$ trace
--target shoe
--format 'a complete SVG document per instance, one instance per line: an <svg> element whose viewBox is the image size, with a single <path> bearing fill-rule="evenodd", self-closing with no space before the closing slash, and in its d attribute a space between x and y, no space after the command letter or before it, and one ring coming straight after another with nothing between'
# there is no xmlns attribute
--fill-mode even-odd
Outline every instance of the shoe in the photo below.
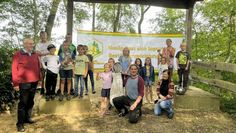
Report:
<svg viewBox="0 0 236 133"><path fill-rule="evenodd" d="M24 126L22 125L17 125L17 131L20 132L25 132Z"/></svg>
<svg viewBox="0 0 236 133"><path fill-rule="evenodd" d="M61 94L59 97L59 101L63 101L64 96Z"/></svg>
<svg viewBox="0 0 236 133"><path fill-rule="evenodd" d="M74 98L78 97L78 95L74 94L73 97Z"/></svg>
<svg viewBox="0 0 236 133"><path fill-rule="evenodd" d="M126 114L125 110L123 108L120 113L117 115L120 117L124 117Z"/></svg>
<svg viewBox="0 0 236 133"><path fill-rule="evenodd" d="M36 122L30 118L28 118L24 123L32 124Z"/></svg>
<svg viewBox="0 0 236 133"><path fill-rule="evenodd" d="M45 94L45 89L43 88L40 89L40 94L43 95Z"/></svg>
<svg viewBox="0 0 236 133"><path fill-rule="evenodd" d="M96 92L97 91L93 91L92 94L95 94Z"/></svg>
<svg viewBox="0 0 236 133"><path fill-rule="evenodd" d="M46 101L49 101L50 100L50 96L46 96Z"/></svg>
<svg viewBox="0 0 236 133"><path fill-rule="evenodd" d="M174 115L174 112L170 113L166 116L170 119L172 119Z"/></svg>
<svg viewBox="0 0 236 133"><path fill-rule="evenodd" d="M72 99L71 98L70 94L67 94L66 98L68 101Z"/></svg>
<svg viewBox="0 0 236 133"><path fill-rule="evenodd" d="M55 99L55 95L51 95L51 100L54 100Z"/></svg>
<svg viewBox="0 0 236 133"><path fill-rule="evenodd" d="M80 94L79 99L82 99L83 97L83 95L81 95Z"/></svg>
<svg viewBox="0 0 236 133"><path fill-rule="evenodd" d="M86 97L88 94L89 93L85 93Z"/></svg>

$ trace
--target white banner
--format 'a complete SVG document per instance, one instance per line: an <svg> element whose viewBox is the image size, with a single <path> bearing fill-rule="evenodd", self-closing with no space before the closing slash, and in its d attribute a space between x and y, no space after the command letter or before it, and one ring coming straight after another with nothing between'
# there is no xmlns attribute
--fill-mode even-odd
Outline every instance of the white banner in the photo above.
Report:
<svg viewBox="0 0 236 133"><path fill-rule="evenodd" d="M141 58L144 66L145 57L151 57L153 66L157 69L157 50L166 47L166 39L171 39L172 41L172 46L176 49L176 53L175 54L180 50L180 45L183 39L183 35L181 34L135 34L119 33L97 32L82 31L78 31L77 37L78 43L79 44L87 45L89 48L89 53L93 55L94 57L95 68L103 68L103 64L107 62L109 58L114 58L116 62L117 62L120 55L122 55L122 51L124 47L128 47L130 50L130 55L132 59L133 64L136 58Z"/></svg>

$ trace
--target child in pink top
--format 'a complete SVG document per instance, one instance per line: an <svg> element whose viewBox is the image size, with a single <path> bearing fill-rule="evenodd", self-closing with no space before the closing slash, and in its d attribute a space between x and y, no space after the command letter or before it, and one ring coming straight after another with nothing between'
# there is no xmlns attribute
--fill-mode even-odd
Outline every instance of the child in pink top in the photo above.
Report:
<svg viewBox="0 0 236 133"><path fill-rule="evenodd" d="M110 66L109 62L108 64L107 62L104 66L104 72L100 73L97 74L97 78L96 78L97 80L102 79L103 83L103 85L101 93L102 98L101 105L100 115L103 116L105 116L103 115L107 112L108 108L110 95L110 91L112 84L112 74Z"/></svg>

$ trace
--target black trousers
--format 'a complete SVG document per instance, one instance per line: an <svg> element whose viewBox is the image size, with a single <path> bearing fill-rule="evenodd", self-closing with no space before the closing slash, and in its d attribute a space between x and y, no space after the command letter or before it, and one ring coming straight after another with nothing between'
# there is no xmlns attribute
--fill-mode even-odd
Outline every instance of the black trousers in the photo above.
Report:
<svg viewBox="0 0 236 133"><path fill-rule="evenodd" d="M179 69L178 70L179 84L181 87L182 85L182 81L183 83L183 87L187 87L188 83L189 70L185 70L185 68L181 68Z"/></svg>
<svg viewBox="0 0 236 133"><path fill-rule="evenodd" d="M91 84L92 90L92 92L95 91L94 86L94 75L92 70L88 70L88 72L85 78L84 77L86 91L88 94L88 76L89 76Z"/></svg>
<svg viewBox="0 0 236 133"><path fill-rule="evenodd" d="M138 122L139 118L140 118L141 114L142 101L139 103L135 109L131 111L132 110L128 110L127 106L129 107L136 101L131 99L127 96L119 96L121 97L117 97L113 99L113 100L114 105L120 114L122 111L123 108L125 110L125 114L128 114L129 112L129 120L131 123L135 123Z"/></svg>
<svg viewBox="0 0 236 133"><path fill-rule="evenodd" d="M20 94L19 100L18 107L17 111L18 119L17 125L21 125L25 123L24 122L30 118L31 118L31 115L34 103L34 99L35 93L37 86L38 82L34 82L30 83L23 83L19 84Z"/></svg>
<svg viewBox="0 0 236 133"><path fill-rule="evenodd" d="M55 91L57 82L57 74L54 73L49 70L47 70L46 79L46 96L55 95Z"/></svg>

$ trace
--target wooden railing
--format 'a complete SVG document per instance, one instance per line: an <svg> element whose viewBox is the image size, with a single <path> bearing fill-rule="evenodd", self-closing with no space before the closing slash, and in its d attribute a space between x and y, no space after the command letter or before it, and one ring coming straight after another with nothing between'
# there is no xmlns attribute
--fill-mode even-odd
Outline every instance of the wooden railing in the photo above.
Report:
<svg viewBox="0 0 236 133"><path fill-rule="evenodd" d="M225 63L219 62L197 62L193 61L192 65L191 76L194 81L196 81L204 83L221 88L236 93L236 84L227 81L221 80L221 73L222 71L236 73L236 64ZM195 70L201 68L207 70L212 71L214 74L213 78L208 78L201 76L198 75ZM235 78L236 78L236 77L232 77Z"/></svg>

